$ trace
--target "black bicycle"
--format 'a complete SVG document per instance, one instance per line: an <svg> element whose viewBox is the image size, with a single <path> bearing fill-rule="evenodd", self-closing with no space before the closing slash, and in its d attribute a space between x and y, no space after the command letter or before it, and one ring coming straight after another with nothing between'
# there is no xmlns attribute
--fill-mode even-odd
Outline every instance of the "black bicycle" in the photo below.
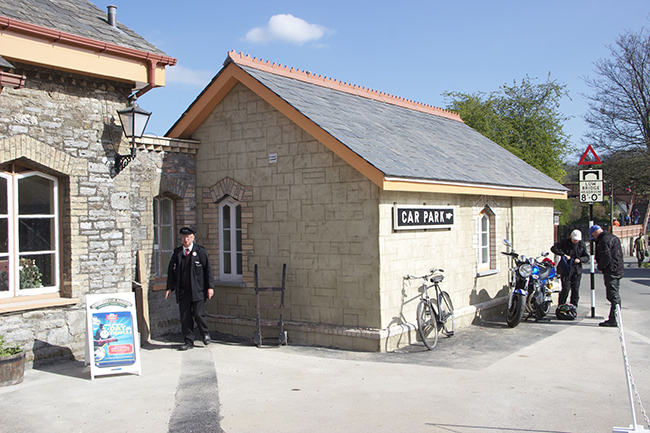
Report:
<svg viewBox="0 0 650 433"><path fill-rule="evenodd" d="M454 311L452 302L448 293L440 289L439 283L443 281L444 277L442 269L431 269L429 274L419 277L408 275L404 279L422 279L420 302L417 307L417 320L418 332L425 346L431 351L437 344L439 330L449 337L454 335L455 329ZM429 297L428 290L433 287L435 290L435 298Z"/></svg>

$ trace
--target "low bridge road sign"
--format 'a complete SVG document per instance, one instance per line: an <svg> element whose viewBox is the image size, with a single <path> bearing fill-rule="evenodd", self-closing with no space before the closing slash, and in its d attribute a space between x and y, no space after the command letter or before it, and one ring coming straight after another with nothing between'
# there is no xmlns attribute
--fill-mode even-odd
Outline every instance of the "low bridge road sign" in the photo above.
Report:
<svg viewBox="0 0 650 433"><path fill-rule="evenodd" d="M579 195L580 202L586 203L597 202L603 202L603 183L602 170L580 170Z"/></svg>
<svg viewBox="0 0 650 433"><path fill-rule="evenodd" d="M603 181L589 181L587 182L580 182L580 202L603 202Z"/></svg>

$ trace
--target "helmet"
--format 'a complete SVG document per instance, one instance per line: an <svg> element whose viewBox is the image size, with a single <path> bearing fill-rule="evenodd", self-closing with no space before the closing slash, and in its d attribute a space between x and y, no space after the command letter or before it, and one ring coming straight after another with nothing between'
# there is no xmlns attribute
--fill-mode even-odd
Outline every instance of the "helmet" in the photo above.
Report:
<svg viewBox="0 0 650 433"><path fill-rule="evenodd" d="M555 314L558 320L574 320L577 316L577 308L573 305L569 303L565 303L557 307Z"/></svg>

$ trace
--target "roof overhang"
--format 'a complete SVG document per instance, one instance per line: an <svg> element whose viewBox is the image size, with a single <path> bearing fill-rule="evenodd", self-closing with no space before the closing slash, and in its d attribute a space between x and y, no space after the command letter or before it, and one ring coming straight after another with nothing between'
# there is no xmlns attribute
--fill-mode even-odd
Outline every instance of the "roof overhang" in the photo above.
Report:
<svg viewBox="0 0 650 433"><path fill-rule="evenodd" d="M567 191L547 190L490 185L486 184L475 184L439 181L434 181L422 179L418 180L392 177L385 177L382 187L383 190L390 191L427 192L459 194L486 195L497 196L529 198L556 199L567 199Z"/></svg>
<svg viewBox="0 0 650 433"><path fill-rule="evenodd" d="M2 16L0 16L0 56L25 63L126 82L134 83L135 87L141 87L147 84L157 87L165 85L165 67L176 65L176 58L143 51L51 29Z"/></svg>
<svg viewBox="0 0 650 433"><path fill-rule="evenodd" d="M380 188L387 191L398 191L484 195L554 199L566 199L567 191L539 190L522 188L475 184L469 184L423 180L406 179L387 176L280 97L246 72L234 62L227 62L226 66L219 72L165 135L170 138L189 139L193 133L217 106L238 82L244 85L341 158Z"/></svg>

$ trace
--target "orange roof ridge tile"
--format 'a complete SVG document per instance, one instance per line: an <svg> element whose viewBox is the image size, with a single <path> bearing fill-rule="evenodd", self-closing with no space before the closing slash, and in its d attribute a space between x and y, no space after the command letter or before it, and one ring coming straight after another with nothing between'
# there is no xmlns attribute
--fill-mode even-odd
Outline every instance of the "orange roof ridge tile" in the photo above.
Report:
<svg viewBox="0 0 650 433"><path fill-rule="evenodd" d="M328 88L367 98L418 111L439 116L453 120L463 122L460 116L456 113L434 106L392 95L383 92L344 82L328 77L301 70L296 68L274 63L253 57L232 50L228 54L228 59L238 65L248 66L256 69L291 78Z"/></svg>

